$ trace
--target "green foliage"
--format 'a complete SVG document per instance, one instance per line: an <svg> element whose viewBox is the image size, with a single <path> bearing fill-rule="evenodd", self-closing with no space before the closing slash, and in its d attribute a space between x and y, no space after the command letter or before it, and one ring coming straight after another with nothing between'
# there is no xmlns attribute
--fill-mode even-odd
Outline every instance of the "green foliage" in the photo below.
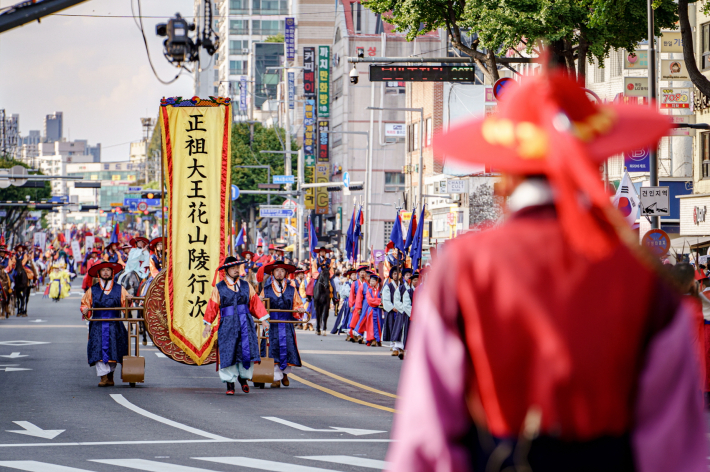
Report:
<svg viewBox="0 0 710 472"><path fill-rule="evenodd" d="M144 190L153 189L159 189L159 182L157 181L152 181L142 185L142 187Z"/></svg>
<svg viewBox="0 0 710 472"><path fill-rule="evenodd" d="M279 34L271 36L268 36L265 41L265 42L272 43L282 43L286 40L283 33L279 33Z"/></svg>
<svg viewBox="0 0 710 472"><path fill-rule="evenodd" d="M29 196L31 201L38 201L50 199L51 193L51 186L50 182L44 182L44 188L23 188L15 186L10 186L0 190L0 201L26 201L26 197ZM11 232L16 234L21 227L29 211L27 207L1 207L6 212L6 216L1 219L5 222L6 239ZM0 168L10 168L18 165L29 169L29 166L8 156L0 156ZM31 174L36 174L43 175L41 172Z"/></svg>
<svg viewBox="0 0 710 472"><path fill-rule="evenodd" d="M460 29L478 33L478 43L474 43L469 50L459 47L464 53L474 56L471 51L482 50L504 51L524 43L529 53L541 40L551 45L555 53L577 59L580 43L585 45L587 59L606 57L611 49L624 48L633 52L637 43L647 37L646 15L646 0L369 0L365 4L368 8L387 17L386 21L394 25L397 31L406 32L409 40L438 28L446 28L454 40ZM677 20L677 7L673 0L656 0L654 4L656 34L660 34L660 30L674 28Z"/></svg>
<svg viewBox="0 0 710 472"><path fill-rule="evenodd" d="M250 128L248 123L235 123L232 129L232 183L238 186L240 190L258 190L258 183L273 183L268 181L266 169L240 168L235 166L248 165L269 165L271 169L271 175L284 175L284 154L260 154L259 151L265 150L284 151L281 142L286 138L284 129L267 128L258 123L254 125L254 140L250 147ZM249 207L268 201L266 195L240 195L236 202L236 208L243 218L247 218ZM297 155L292 155L291 159L292 171L295 175L297 171ZM271 204L279 204L283 202L284 198L272 196ZM291 147L294 152L299 149L295 140L292 139Z"/></svg>

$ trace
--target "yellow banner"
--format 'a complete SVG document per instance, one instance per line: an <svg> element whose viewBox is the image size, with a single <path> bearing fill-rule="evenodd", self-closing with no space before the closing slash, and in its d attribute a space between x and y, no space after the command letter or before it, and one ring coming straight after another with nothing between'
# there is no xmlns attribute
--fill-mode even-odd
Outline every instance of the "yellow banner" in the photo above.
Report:
<svg viewBox="0 0 710 472"><path fill-rule="evenodd" d="M164 168L168 194L168 217L166 253L166 304L170 337L173 343L181 348L199 366L209 355L216 339L216 328L207 339L202 337L204 313L211 294L213 277L227 253L229 232L229 212L231 176L230 160L231 152L231 106L228 99L220 98L200 99L196 97L190 100L162 99L160 121L162 131Z"/></svg>
<svg viewBox="0 0 710 472"><path fill-rule="evenodd" d="M315 196L316 206L316 214L329 214L329 199L327 187L317 187ZM329 182L329 172L330 164L327 162L317 162L315 168L316 183L325 183Z"/></svg>

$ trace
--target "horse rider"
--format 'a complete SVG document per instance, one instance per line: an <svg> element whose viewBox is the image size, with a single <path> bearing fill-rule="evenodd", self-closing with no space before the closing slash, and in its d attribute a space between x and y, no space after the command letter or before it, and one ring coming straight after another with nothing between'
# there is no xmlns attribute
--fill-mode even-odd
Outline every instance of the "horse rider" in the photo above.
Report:
<svg viewBox="0 0 710 472"><path fill-rule="evenodd" d="M155 278L162 269L163 262L162 258L163 254L164 237L158 237L150 241L149 247L151 251L150 262L150 279Z"/></svg>
<svg viewBox="0 0 710 472"><path fill-rule="evenodd" d="M296 321L301 319L304 312L303 303L297 290L286 281L286 275L295 271L296 267L292 265L283 263L274 263L267 267L268 274L273 276L272 282L264 286L260 297L269 300L269 310L289 310L269 312L271 321L281 320L290 321ZM269 354L274 360L274 381L270 388L279 388L282 384L289 387L289 380L286 374L291 373L291 367L301 367L301 361L296 342L295 327L292 323L274 323L269 330ZM262 357L266 356L265 343L262 343Z"/></svg>
<svg viewBox="0 0 710 472"><path fill-rule="evenodd" d="M87 275L91 277L98 277L98 281L87 290L81 300L81 312L85 320L89 320L89 337L87 346L88 362L90 366L95 366L97 375L101 378L98 387L108 387L114 385L113 375L117 365L122 363L123 357L128 355L128 332L122 322L93 321L103 319L122 318L124 313L119 310L99 310L103 308L126 307L132 298L124 288L114 280L114 274L121 270L120 264L104 261L90 267ZM89 308L99 309L90 313Z"/></svg>
<svg viewBox="0 0 710 472"><path fill-rule="evenodd" d="M150 273L150 260L151 256L148 248L151 242L146 238L141 236L137 236L132 238L129 243L132 248L130 250L128 254L127 265L129 261L135 261L133 267L137 267L136 271L141 279L142 280L146 279Z"/></svg>
<svg viewBox="0 0 710 472"><path fill-rule="evenodd" d="M202 337L208 337L213 330L213 322L218 324L217 335L220 367L218 376L227 386L227 395L235 395L235 382L239 383L244 393L249 393L248 380L252 379L254 369L253 364L260 362L259 346L253 317L258 318L264 330L268 330L269 315L257 293L249 283L238 276L244 261L239 261L234 257L228 256L218 271L225 270L224 279L214 287L203 318L205 326Z"/></svg>

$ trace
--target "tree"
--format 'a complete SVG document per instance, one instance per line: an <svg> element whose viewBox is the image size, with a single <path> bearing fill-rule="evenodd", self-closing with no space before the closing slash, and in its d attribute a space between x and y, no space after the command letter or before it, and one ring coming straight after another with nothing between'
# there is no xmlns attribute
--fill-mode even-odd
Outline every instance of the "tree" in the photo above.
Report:
<svg viewBox="0 0 710 472"><path fill-rule="evenodd" d="M51 195L51 186L49 182L45 182L43 188L25 188L12 185L6 188L0 188L0 201L26 201L26 197L29 196L31 201L38 201L47 200ZM1 207L6 212L6 216L2 218L6 241L9 241L9 235L15 235L14 241L20 240L20 230L28 215L30 209L24 206ZM30 167L20 161L15 160L8 155L0 156L0 168L10 168L18 165L29 169ZM42 172L36 173L42 176Z"/></svg>
<svg viewBox="0 0 710 472"><path fill-rule="evenodd" d="M528 54L539 53L538 47L540 40L547 44L553 62L565 68L569 74L583 83L586 75L586 61L596 58L600 61L607 57L611 49L623 48L634 52L636 44L647 37L646 0L507 0L503 2L499 0L369 0L364 4L374 12L383 14L388 22L394 25L397 31L406 32L409 40L433 30L445 28L453 46L466 55L470 56L492 83L499 78L498 66L514 62L531 62L517 50L522 46ZM674 0L654 0L656 35L663 28L673 28L677 18ZM515 51L519 58L500 57L509 51Z"/></svg>
<svg viewBox="0 0 710 472"><path fill-rule="evenodd" d="M710 98L710 80L702 74L698 68L695 58L693 39L693 28L690 24L688 10L688 3L695 3L695 0L678 0L678 8L680 29L683 45L683 53L686 66L690 78L693 83L703 95ZM710 4L706 3L701 8L701 12L706 15L710 13Z"/></svg>
<svg viewBox="0 0 710 472"><path fill-rule="evenodd" d="M274 43L281 43L285 42L285 37L283 33L279 33L279 34L271 36L268 36L265 41L265 42Z"/></svg>
<svg viewBox="0 0 710 472"><path fill-rule="evenodd" d="M482 184L475 189L469 196L469 227L479 230L487 229L493 226L502 214L502 198L495 196L493 186L489 184Z"/></svg>
<svg viewBox="0 0 710 472"><path fill-rule="evenodd" d="M271 175L284 175L284 154L262 154L258 151L266 150L279 151L284 150L285 131L280 128L267 128L258 123L254 125L254 138L250 144L250 128L248 123L234 123L232 130L232 183L238 186L240 190L258 190L258 183L269 183L266 169L237 167L247 165L267 165L271 167ZM236 202L236 208L241 217L246 218L250 207L268 202L266 195L241 195ZM297 167L297 156L291 155L291 166L295 174ZM272 204L281 204L285 198L274 196L270 199ZM292 139L291 150L299 150L296 141Z"/></svg>

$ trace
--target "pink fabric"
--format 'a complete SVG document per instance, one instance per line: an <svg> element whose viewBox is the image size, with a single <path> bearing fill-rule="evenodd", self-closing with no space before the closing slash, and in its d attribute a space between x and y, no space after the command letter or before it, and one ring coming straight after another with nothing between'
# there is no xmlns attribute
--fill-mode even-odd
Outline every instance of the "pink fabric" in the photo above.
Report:
<svg viewBox="0 0 710 472"><path fill-rule="evenodd" d="M690 341L690 313L686 312L687 307L683 306L669 326L653 338L649 346L646 362L639 381L639 391L636 408L636 427L632 435L632 442L639 472L659 472L670 471L699 472L708 470L707 461L708 450L701 392L699 385L697 360L693 345Z"/></svg>
<svg viewBox="0 0 710 472"><path fill-rule="evenodd" d="M410 350L402 371L392 435L393 442L387 454L388 471L403 471L462 472L471 471L467 450L460 440L472 424L464 399L467 372L465 347L457 333L447 328L428 291L424 290L417 297L416 313L419 321L411 328ZM682 311L676 314L672 323L652 339L639 383L639 391L636 409L636 427L632 432L632 444L639 472L664 472L674 470L688 472L706 471L707 443L697 372L697 361L690 338L689 314Z"/></svg>

